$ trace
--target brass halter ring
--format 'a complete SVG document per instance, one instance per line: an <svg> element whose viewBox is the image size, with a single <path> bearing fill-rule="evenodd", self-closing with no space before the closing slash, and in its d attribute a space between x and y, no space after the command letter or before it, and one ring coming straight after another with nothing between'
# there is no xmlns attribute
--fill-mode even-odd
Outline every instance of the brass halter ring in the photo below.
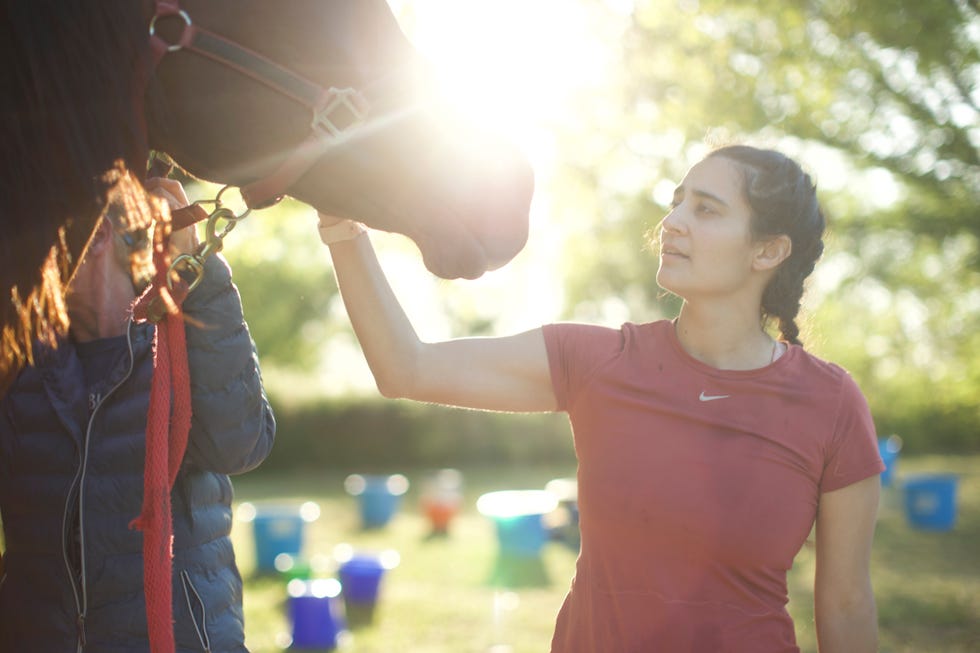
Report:
<svg viewBox="0 0 980 653"><path fill-rule="evenodd" d="M222 194L233 186L224 186L217 194L214 199L206 200L197 200L193 204L213 204L215 208L211 212L207 218L204 242L200 244L195 253L182 253L171 262L170 272L167 276L168 289L173 290L173 280L176 274L186 279L189 275L188 292L196 288L204 277L204 261L213 254L223 250L223 240L234 228L237 224L251 213L251 209L247 209L242 213L237 215L230 209L223 206L221 199ZM218 231L218 223L224 219L227 223L222 230Z"/></svg>

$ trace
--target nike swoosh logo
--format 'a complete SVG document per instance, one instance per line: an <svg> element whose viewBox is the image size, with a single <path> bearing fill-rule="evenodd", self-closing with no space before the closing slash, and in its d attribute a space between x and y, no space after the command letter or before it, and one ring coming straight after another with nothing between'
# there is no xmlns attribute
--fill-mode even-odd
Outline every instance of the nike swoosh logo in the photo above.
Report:
<svg viewBox="0 0 980 653"><path fill-rule="evenodd" d="M705 402L728 398L731 396L729 395L707 395L702 391L699 396L699 401Z"/></svg>

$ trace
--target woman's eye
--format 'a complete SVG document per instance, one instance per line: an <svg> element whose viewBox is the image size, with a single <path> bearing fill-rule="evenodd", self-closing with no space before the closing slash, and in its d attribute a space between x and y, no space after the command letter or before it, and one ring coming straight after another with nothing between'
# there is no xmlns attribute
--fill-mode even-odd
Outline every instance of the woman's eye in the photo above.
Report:
<svg viewBox="0 0 980 653"><path fill-rule="evenodd" d="M700 204L697 208L698 213L709 215L717 214L717 212L714 208L706 204Z"/></svg>

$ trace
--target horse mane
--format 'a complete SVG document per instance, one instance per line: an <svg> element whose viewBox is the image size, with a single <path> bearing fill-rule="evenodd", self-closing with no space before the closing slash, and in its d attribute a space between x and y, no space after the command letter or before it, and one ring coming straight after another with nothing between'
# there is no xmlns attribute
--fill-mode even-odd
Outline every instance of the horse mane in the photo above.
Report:
<svg viewBox="0 0 980 653"><path fill-rule="evenodd" d="M0 396L23 365L32 362L32 342L39 341L53 345L68 332L68 320L64 299L65 289L95 226L111 201L119 200L127 210L137 206L136 219L144 219L157 211L152 202L147 207L141 183L147 156L142 100L148 49L146 3L134 0L3 0L0 9L0 47L4 59L0 76L0 141L4 145L0 172L0 217L4 229L0 245L0 276L10 293L0 301Z"/></svg>

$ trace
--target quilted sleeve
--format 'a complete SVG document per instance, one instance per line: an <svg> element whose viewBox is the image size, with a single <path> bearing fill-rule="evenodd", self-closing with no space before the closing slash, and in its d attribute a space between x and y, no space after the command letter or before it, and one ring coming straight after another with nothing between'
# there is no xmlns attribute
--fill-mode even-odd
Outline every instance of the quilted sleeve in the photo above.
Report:
<svg viewBox="0 0 980 653"><path fill-rule="evenodd" d="M185 463L210 471L228 474L244 473L258 466L270 452L275 436L275 419L263 386L256 348L244 318L240 294L232 281L230 267L220 254L207 259L204 267L205 275L201 283L186 299L183 306L187 319L186 334L191 383L192 419Z"/></svg>

